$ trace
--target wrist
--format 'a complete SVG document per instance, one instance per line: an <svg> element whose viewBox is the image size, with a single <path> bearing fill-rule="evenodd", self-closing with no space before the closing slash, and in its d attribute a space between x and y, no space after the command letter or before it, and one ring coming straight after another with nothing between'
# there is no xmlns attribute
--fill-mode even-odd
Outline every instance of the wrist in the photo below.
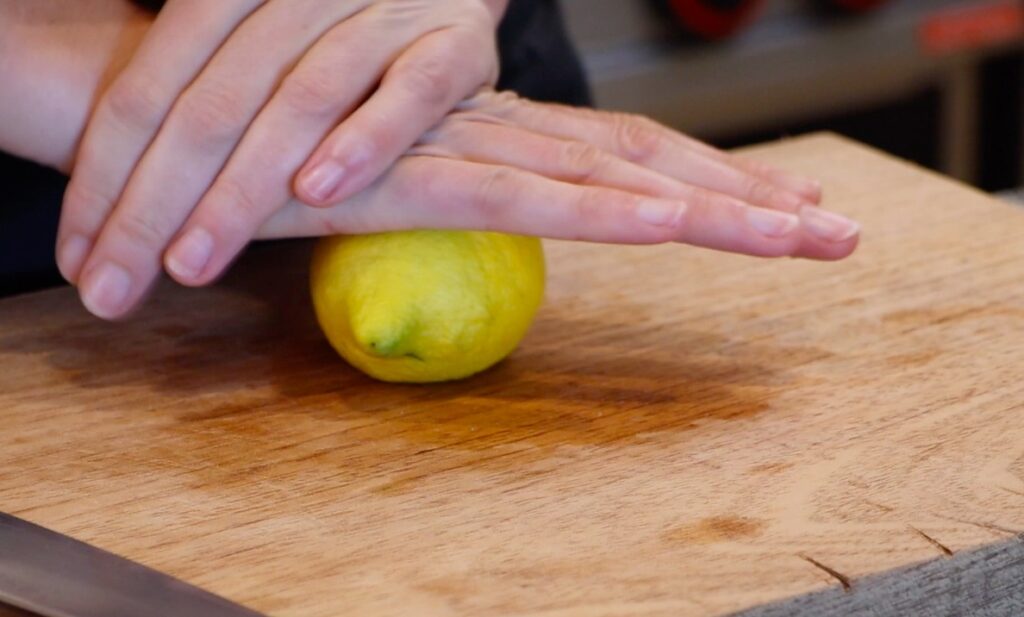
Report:
<svg viewBox="0 0 1024 617"><path fill-rule="evenodd" d="M151 21L143 12L120 0L99 2L87 0L71 7L63 1L39 2L32 1L31 8L15 14L14 3L0 3L0 83L5 84L0 90L0 150L67 172L71 167L76 147L97 97L131 54Z"/></svg>
<svg viewBox="0 0 1024 617"><path fill-rule="evenodd" d="M495 25L496 27L504 17L508 7L510 0L483 0L483 3L488 9L494 17Z"/></svg>

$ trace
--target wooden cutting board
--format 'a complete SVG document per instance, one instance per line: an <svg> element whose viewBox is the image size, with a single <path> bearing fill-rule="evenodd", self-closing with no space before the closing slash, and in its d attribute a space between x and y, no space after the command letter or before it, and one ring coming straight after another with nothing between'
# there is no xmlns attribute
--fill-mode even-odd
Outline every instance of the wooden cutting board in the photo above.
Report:
<svg viewBox="0 0 1024 617"><path fill-rule="evenodd" d="M426 387L375 384L345 366L321 338L312 321L305 282L306 245L275 245L254 251L222 285L198 292L165 286L132 322L109 325L88 317L67 288L0 301L0 508L127 556L276 616L405 615L672 616L723 614L818 592L853 599L887 571L928 561L930 567L1014 542L1024 515L1024 212L928 172L833 136L819 135L753 149L749 154L824 179L828 207L858 217L866 228L857 256L839 264L758 260L677 246L623 247L549 243L549 297L530 336L510 361L468 382Z"/></svg>

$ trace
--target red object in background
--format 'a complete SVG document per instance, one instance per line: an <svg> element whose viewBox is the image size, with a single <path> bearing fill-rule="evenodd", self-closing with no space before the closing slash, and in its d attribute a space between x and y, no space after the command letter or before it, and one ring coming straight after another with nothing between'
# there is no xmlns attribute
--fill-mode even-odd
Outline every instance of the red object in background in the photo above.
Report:
<svg viewBox="0 0 1024 617"><path fill-rule="evenodd" d="M764 0L668 0L669 8L683 28L690 33L707 40L721 40L735 33L750 22L759 7L764 4Z"/></svg>
<svg viewBox="0 0 1024 617"><path fill-rule="evenodd" d="M826 4L846 12L857 13L861 13L876 9L891 0L826 0Z"/></svg>
<svg viewBox="0 0 1024 617"><path fill-rule="evenodd" d="M935 55L982 48L1024 38L1024 6L1016 0L1004 0L975 6L958 7L939 11L927 17L920 26L918 36L920 45L925 52Z"/></svg>

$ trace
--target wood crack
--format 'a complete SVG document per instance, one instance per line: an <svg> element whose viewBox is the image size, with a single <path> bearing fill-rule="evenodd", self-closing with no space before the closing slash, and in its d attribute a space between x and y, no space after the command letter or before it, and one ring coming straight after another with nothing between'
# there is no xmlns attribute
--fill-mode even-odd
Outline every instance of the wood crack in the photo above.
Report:
<svg viewBox="0 0 1024 617"><path fill-rule="evenodd" d="M852 590L852 583L849 577L824 564L809 556L801 554L797 554L797 556L830 576L839 582L843 589L848 592Z"/></svg>
<svg viewBox="0 0 1024 617"><path fill-rule="evenodd" d="M1021 532L996 524L987 522L967 521L962 521L985 529L1010 534L1016 536L1020 536Z"/></svg>
<svg viewBox="0 0 1024 617"><path fill-rule="evenodd" d="M1003 486L997 484L996 488L997 488L1011 494L1019 496L1024 497L1024 492L1023 492Z"/></svg>
<svg viewBox="0 0 1024 617"><path fill-rule="evenodd" d="M889 513L894 512L895 508L879 503L870 500L865 498L861 498L862 502L868 505L884 512Z"/></svg>
<svg viewBox="0 0 1024 617"><path fill-rule="evenodd" d="M911 525L908 525L909 528L936 548L947 557L953 556L954 552L936 539L923 531Z"/></svg>
<svg viewBox="0 0 1024 617"><path fill-rule="evenodd" d="M975 521L953 517L940 515L940 518L969 525L997 532L1008 534L1020 537L1023 532L1015 530L993 523L981 521Z"/></svg>

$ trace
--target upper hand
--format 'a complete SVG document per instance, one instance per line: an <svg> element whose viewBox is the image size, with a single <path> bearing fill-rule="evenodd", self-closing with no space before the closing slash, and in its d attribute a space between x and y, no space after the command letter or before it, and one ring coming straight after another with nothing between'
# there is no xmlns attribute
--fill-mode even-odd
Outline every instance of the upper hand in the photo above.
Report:
<svg viewBox="0 0 1024 617"><path fill-rule="evenodd" d="M63 275L78 286L86 307L103 318L120 318L138 304L163 267L182 284L205 284L220 274L263 223L295 193L312 203L337 203L370 184L464 96L497 79L494 29L508 0L169 0L130 62L100 99L81 144L65 199L58 237L57 259Z"/></svg>

